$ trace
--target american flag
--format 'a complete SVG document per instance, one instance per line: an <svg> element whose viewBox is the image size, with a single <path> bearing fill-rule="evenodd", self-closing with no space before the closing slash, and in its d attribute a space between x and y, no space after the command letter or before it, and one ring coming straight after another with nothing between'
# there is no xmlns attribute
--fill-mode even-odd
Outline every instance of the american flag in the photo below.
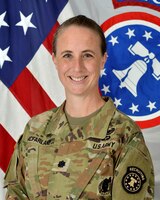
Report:
<svg viewBox="0 0 160 200"><path fill-rule="evenodd" d="M141 116L142 128L146 128L156 126L154 130L147 129L146 137L149 145L156 147L156 143L159 139L159 128L160 120L159 115L160 109L158 99L160 93L156 93L156 89L154 87L154 94L147 99L145 99L145 108L142 113L139 111L141 107L138 100L141 96L138 89L137 95L126 87L120 88L120 79L112 70L124 70L139 59L128 51L128 45L133 47L138 40L142 46L155 54L157 61L160 61L158 50L160 48L159 29L158 29L160 18L158 18L160 9L160 2L155 0L137 0L133 1L125 0L80 0L82 1L68 0L0 0L0 90L1 94L0 99L0 177L0 199L4 199L3 178L13 151L15 143L23 132L25 125L31 117L46 110L59 106L64 101L65 97L63 88L59 80L51 57L52 47L52 37L59 24L70 17L80 14L83 14L97 21L104 31L108 48L108 60L103 71L101 72L100 83L100 89L103 95L112 97L116 106L138 121ZM159 69L157 68L155 80L151 72L146 72L143 78L149 75L153 83L159 88ZM122 49L127 55L129 63L127 62L119 69L119 62L124 62L128 60L121 59L120 54L114 53L117 51L122 53ZM136 19L139 23L144 16L149 20L138 25L133 23L129 24L135 15L141 17ZM153 149L153 155L157 165L159 156L155 155L157 151ZM124 98L131 97L127 107L124 103ZM150 122L148 115L152 117L152 123L148 124ZM157 179L160 186L159 170ZM139 11L144 11L144 15L140 14ZM159 163L156 169L160 169ZM121 45L125 40L126 44ZM149 70L153 70L151 65ZM153 39L149 38L149 34ZM143 42L140 38L144 38ZM116 59L118 64L114 62ZM112 79L108 79L111 75ZM144 115L142 118L141 113Z"/></svg>
<svg viewBox="0 0 160 200"><path fill-rule="evenodd" d="M27 1L21 0L1 0L0 3L0 89L1 93L0 104L0 111L1 115L0 120L0 167L3 172L5 172L14 148L15 143L22 132L27 121L34 115L59 105L63 99L63 93L59 96L57 92L61 92L61 85L57 82L57 78L51 57L51 46L53 34L58 26L57 18L68 2L67 0L56 0L52 1L42 0L38 1L32 0Z"/></svg>

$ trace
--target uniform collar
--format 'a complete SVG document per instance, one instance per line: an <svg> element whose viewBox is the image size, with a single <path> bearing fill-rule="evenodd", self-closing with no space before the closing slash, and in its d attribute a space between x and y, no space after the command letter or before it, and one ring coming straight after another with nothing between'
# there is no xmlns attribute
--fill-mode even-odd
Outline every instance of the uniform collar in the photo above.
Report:
<svg viewBox="0 0 160 200"><path fill-rule="evenodd" d="M88 138L93 138L104 139L106 136L107 132L111 119L112 119L116 108L115 107L112 100L109 98L104 98L104 99L106 102L104 106L102 107L101 111L97 113L97 115L91 118L89 122L85 125L83 131L87 139Z"/></svg>
<svg viewBox="0 0 160 200"><path fill-rule="evenodd" d="M52 118L48 124L46 131L51 133L51 132L55 135L57 135L60 140L66 140L69 134L74 134L76 139L77 135L80 135L80 138L78 138L79 141L79 139L83 140L89 138L97 138L102 139L106 137L106 132L107 134L108 127L116 109L114 105L112 100L109 98L104 98L105 102L106 101L104 106L102 107L101 111L97 113L97 115L92 117L83 127L80 127L71 131L64 111L65 102L57 109Z"/></svg>

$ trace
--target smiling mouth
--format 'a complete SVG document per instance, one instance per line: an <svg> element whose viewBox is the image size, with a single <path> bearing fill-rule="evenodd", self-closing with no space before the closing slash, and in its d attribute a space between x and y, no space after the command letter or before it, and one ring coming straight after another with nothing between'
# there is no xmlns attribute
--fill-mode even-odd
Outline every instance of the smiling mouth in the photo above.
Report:
<svg viewBox="0 0 160 200"><path fill-rule="evenodd" d="M70 79L74 81L79 82L85 79L86 79L87 76L76 77L70 76L69 77Z"/></svg>

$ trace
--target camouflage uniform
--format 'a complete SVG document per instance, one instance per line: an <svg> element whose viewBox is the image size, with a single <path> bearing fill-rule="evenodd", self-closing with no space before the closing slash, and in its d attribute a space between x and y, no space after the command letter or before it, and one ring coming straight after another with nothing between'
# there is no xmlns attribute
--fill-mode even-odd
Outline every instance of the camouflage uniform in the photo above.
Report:
<svg viewBox="0 0 160 200"><path fill-rule="evenodd" d="M5 177L5 187L7 187L7 192L6 199L20 200L24 200L28 199L33 200L73 200L77 199L90 200L152 200L154 191L154 178L152 162L147 148L140 130L131 119L116 109L111 99L109 99L100 111L93 117L82 127L78 127L71 131L63 110L64 104L57 108L43 113L32 118L26 126L24 133L17 143L10 165Z"/></svg>

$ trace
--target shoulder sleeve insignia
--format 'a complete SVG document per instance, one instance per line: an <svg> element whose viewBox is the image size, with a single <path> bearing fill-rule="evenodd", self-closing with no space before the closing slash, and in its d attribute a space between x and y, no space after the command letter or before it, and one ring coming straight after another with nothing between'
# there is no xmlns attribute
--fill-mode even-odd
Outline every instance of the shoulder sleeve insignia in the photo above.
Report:
<svg viewBox="0 0 160 200"><path fill-rule="evenodd" d="M122 185L125 191L132 194L138 193L142 188L143 185L146 181L146 177L142 170L137 167L133 166L129 166L126 173L123 177L122 181Z"/></svg>

